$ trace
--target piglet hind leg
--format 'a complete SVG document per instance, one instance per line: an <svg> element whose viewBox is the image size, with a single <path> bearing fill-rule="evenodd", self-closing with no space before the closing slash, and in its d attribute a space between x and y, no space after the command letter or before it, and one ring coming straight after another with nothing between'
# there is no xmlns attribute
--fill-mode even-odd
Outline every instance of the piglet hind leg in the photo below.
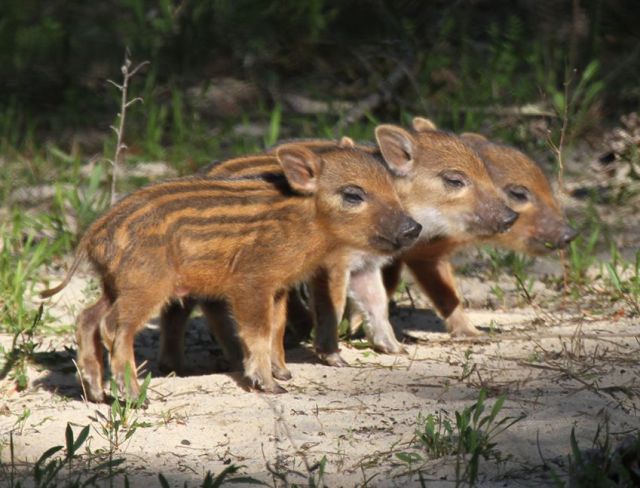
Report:
<svg viewBox="0 0 640 488"><path fill-rule="evenodd" d="M402 262L398 257L386 265L381 269L384 286L389 300L392 299L401 281L402 266Z"/></svg>
<svg viewBox="0 0 640 488"><path fill-rule="evenodd" d="M262 293L257 294L239 293L235 296L229 297L231 312L236 321L238 334L243 351L243 359L244 376L248 381L251 388L268 393L286 393L285 389L275 382L272 376L271 358L272 328L274 316L274 293Z"/></svg>
<svg viewBox="0 0 640 488"><path fill-rule="evenodd" d="M381 271L375 268L351 272L349 284L349 296L354 303L356 308L363 317L366 337L376 351L389 354L403 354L407 352L405 348L397 339L389 321L387 292L384 285Z"/></svg>
<svg viewBox="0 0 640 488"><path fill-rule="evenodd" d="M310 338L314 323L313 313L308 303L303 297L302 284L289 290L287 301L287 319L289 327L288 332L292 332L297 342L307 341Z"/></svg>
<svg viewBox="0 0 640 488"><path fill-rule="evenodd" d="M200 306L207 320L210 331L213 336L222 349L231 371L242 371L243 353L237 331L237 327L234 318L226 301L221 300L208 299L200 302Z"/></svg>
<svg viewBox="0 0 640 488"><path fill-rule="evenodd" d="M184 357L184 339L189 317L196 303L195 299L187 297L181 301L176 300L169 303L163 308L160 317L160 343L158 359L158 366L161 371L166 374L173 371L180 375L185 374Z"/></svg>
<svg viewBox="0 0 640 488"><path fill-rule="evenodd" d="M112 304L111 300L107 293L103 293L99 300L94 304L83 311L78 318L76 332L76 338L78 346L77 357L78 373L84 393L89 401L101 403L105 398L103 386L103 348L100 331L100 325Z"/></svg>

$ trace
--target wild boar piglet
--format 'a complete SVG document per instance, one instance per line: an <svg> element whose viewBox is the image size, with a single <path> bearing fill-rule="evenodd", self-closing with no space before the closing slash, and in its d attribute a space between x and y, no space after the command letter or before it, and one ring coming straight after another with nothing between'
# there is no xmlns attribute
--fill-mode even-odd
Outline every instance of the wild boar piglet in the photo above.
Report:
<svg viewBox="0 0 640 488"><path fill-rule="evenodd" d="M78 363L84 388L91 401L104 401L102 362L102 344L110 352L111 372L122 393L130 397L138 396L139 386L134 377L126 384L125 371L136 372L133 339L149 318L171 300L189 296L225 300L235 320L243 356L244 374L252 387L268 392L284 391L272 378L272 363L286 371L281 339L275 339L284 329L287 290L294 284L311 277L326 260L336 260L353 249L379 254L389 254L406 248L416 240L421 228L402 208L388 171L370 154L354 148L336 148L318 155L301 145L293 143L279 147L270 157L283 171L264 178L225 178L191 177L155 184L137 191L119 202L92 224L80 242L74 262L63 283L41 294L49 297L64 288L83 259L89 259L102 281L103 293L99 300L80 314L77 325Z"/></svg>

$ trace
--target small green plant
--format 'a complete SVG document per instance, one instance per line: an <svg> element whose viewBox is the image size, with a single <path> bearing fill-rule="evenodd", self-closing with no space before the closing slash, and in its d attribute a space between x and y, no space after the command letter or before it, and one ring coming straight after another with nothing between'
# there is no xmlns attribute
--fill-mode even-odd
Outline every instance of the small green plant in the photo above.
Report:
<svg viewBox="0 0 640 488"><path fill-rule="evenodd" d="M18 417L14 425L14 429L17 430L21 436L26 425L27 421L31 415L31 411L28 407L24 407L23 411Z"/></svg>
<svg viewBox="0 0 640 488"><path fill-rule="evenodd" d="M45 214L44 218L57 219L51 223L51 227L59 226L58 231L61 235L68 234L69 238L69 250L86 229L107 207L109 203L108 196L102 187L102 182L105 171L102 165L96 163L89 176L89 181L85 184L68 189L57 186L54 201L54 212L52 218Z"/></svg>
<svg viewBox="0 0 640 488"><path fill-rule="evenodd" d="M563 481L556 471L543 459L543 463L549 468L556 487L561 488L569 487L576 488L605 487L634 487L640 484L640 469L638 469L638 460L640 456L640 433L629 434L614 446L608 428L608 420L603 425L599 423L592 442L591 448L584 450L580 448L576 438L575 427L571 428L570 441L571 451L568 457L568 482Z"/></svg>
<svg viewBox="0 0 640 488"><path fill-rule="evenodd" d="M579 288L587 283L587 270L596 263L595 249L600 239L601 231L599 225L594 225L591 229L590 234L583 236L579 236L570 244L568 253L569 275L569 279L575 288Z"/></svg>
<svg viewBox="0 0 640 488"><path fill-rule="evenodd" d="M463 354L462 369L461 373L458 379L461 381L463 381L471 376L476 369L477 365L472 359L472 355L473 351L470 347L465 350Z"/></svg>
<svg viewBox="0 0 640 488"><path fill-rule="evenodd" d="M621 257L617 249L612 246L612 261L603 264L608 274L609 281L615 290L615 298L624 300L634 312L636 315L640 315L640 250L636 252L634 263L628 263Z"/></svg>
<svg viewBox="0 0 640 488"><path fill-rule="evenodd" d="M26 366L36 347L35 337L36 331L49 317L43 313L42 305L38 308L30 299L35 285L40 282L38 273L41 267L62 251L69 249L69 239L58 232L60 227L53 223L54 219L34 217L17 210L11 213L11 220L0 227L1 236L0 241L0 330L14 335L11 349L4 353L4 363L0 372L0 379L11 374L19 389L24 389L27 383Z"/></svg>
<svg viewBox="0 0 640 488"><path fill-rule="evenodd" d="M155 70L151 69L149 73L146 77L143 93L143 98L145 101L145 123L139 134L140 141L143 146L145 154L152 158L164 158L166 155L166 148L163 144L163 138L168 121L168 108L166 104L158 103L154 95L154 89L156 86L156 77Z"/></svg>
<svg viewBox="0 0 640 488"><path fill-rule="evenodd" d="M128 442L139 428L151 427L151 423L139 421L134 412L146 405L147 401L147 390L152 376L148 374L141 385L139 395L135 398L121 397L118 386L113 378L110 382L110 388L112 399L111 405L106 415L96 409L96 416L92 419L98 426L94 425L95 432L108 442L109 447L106 453L107 460L104 465L108 470L110 480L117 474L113 469L119 466L125 460L119 461L115 456L116 452L120 451ZM128 389L133 375L131 369L128 365L125 370L125 388Z"/></svg>
<svg viewBox="0 0 640 488"><path fill-rule="evenodd" d="M494 319L492 319L489 321L488 328L489 329L488 331L489 335L493 335L497 333L496 332L500 330L499 325Z"/></svg>
<svg viewBox="0 0 640 488"><path fill-rule="evenodd" d="M102 412L96 411L97 418L99 422L98 434L107 440L113 451L118 450L134 435L138 428L151 426L146 422L140 422L134 413L147 404L147 392L151 377L150 372L145 378L141 385L139 395L132 399L126 396L121 395L116 381L112 378L110 381L110 389L112 402L106 417ZM127 365L125 372L125 388L128 389L133 377L130 366Z"/></svg>
<svg viewBox="0 0 640 488"><path fill-rule="evenodd" d="M551 100L553 107L559 115L571 121L573 135L581 133L591 122L588 117L604 88L604 83L598 77L600 66L598 60L592 60L580 73L575 88L571 89L571 85L574 84L574 76L578 74L577 70L565 73L564 90L560 90L550 84L547 85L547 92L551 94Z"/></svg>
<svg viewBox="0 0 640 488"><path fill-rule="evenodd" d="M228 466L216 476L211 471L207 471L204 479L201 485L201 488L217 488L225 484L243 484L266 485L262 482L249 476L234 476L245 466L238 466L233 464ZM159 473L158 478L161 488L170 488L171 486L165 476Z"/></svg>
<svg viewBox="0 0 640 488"><path fill-rule="evenodd" d="M496 283L496 284L492 285L490 289L490 292L495 296L498 301L498 302L503 303L505 302L506 294L504 290L500 285Z"/></svg>
<svg viewBox="0 0 640 488"><path fill-rule="evenodd" d="M344 340L348 340L351 334L350 327L350 320L347 318L343 318L340 322L338 326L338 334L339 338Z"/></svg>
<svg viewBox="0 0 640 488"><path fill-rule="evenodd" d="M535 283L535 278L529 274L528 270L533 264L533 258L511 251L504 251L490 247L483 249L489 258L492 278L496 279L500 274L506 271L514 277L517 288L528 304L533 301L533 287ZM506 293L497 283L492 286L491 291L496 297L499 302L504 303Z"/></svg>
<svg viewBox="0 0 640 488"><path fill-rule="evenodd" d="M2 464L1 468L4 476L8 479L10 488L21 488L25 486L33 486L37 488L77 488L94 484L98 477L98 467L95 468L96 474L82 481L82 473L74 473L74 463L80 458L79 451L87 439L90 431L89 426L84 426L76 438L70 424L67 424L65 431L65 446L57 445L46 450L34 465L31 473L17 473L14 453L13 432L11 432L9 444L10 452L10 464L8 468ZM55 456L64 449L64 456Z"/></svg>
<svg viewBox="0 0 640 488"><path fill-rule="evenodd" d="M278 460L274 466L267 462L267 469L272 474L274 481L279 480L275 484L275 486L288 486L292 488L300 488L304 487L313 488L327 488L324 480L327 461L326 455L321 460L313 464L309 464L305 458L304 462L306 469L306 473L295 470L291 470L281 465ZM300 478L306 478L306 483L301 485L295 482L288 481L288 476L293 475ZM257 484L265 484L255 480L253 481Z"/></svg>
<svg viewBox="0 0 640 488"><path fill-rule="evenodd" d="M279 138L281 127L282 112L282 108L278 103L274 108L271 114L269 124L269 129L267 134L265 135L264 142L265 147L270 147L276 144Z"/></svg>
<svg viewBox="0 0 640 488"><path fill-rule="evenodd" d="M499 463L505 461L496 446L495 438L524 418L524 414L516 417L506 416L498 419L506 398L504 394L497 398L492 408L488 411L486 403L487 393L483 387L476 402L462 411L456 411L453 420L444 411L418 418L419 427L416 431L416 446L426 452L426 460L420 452L406 452L396 453L397 458L409 465L410 469L417 463L423 463L428 459L434 459L451 455L455 456L456 487L464 484L473 485L478 479L480 458L487 460L492 459Z"/></svg>
<svg viewBox="0 0 640 488"><path fill-rule="evenodd" d="M419 441L427 452L430 458L439 458L447 455L452 452L454 445L454 427L451 420L445 416L441 410L436 415L430 414L426 418L418 417L418 424L421 425L421 429L415 431Z"/></svg>
<svg viewBox="0 0 640 488"><path fill-rule="evenodd" d="M489 258L491 269L491 274L493 278L497 277L501 273L506 271L516 276L518 276L524 280L528 278L528 269L533 265L533 258L511 251L505 251L490 247L484 249Z"/></svg>
<svg viewBox="0 0 640 488"><path fill-rule="evenodd" d="M304 487L313 488L327 488L324 480L327 462L326 456L323 456L320 461L310 466L307 465L306 484L300 485L296 483L291 483L291 488L300 488ZM304 478L305 474L300 472L299 472L294 473Z"/></svg>
<svg viewBox="0 0 640 488"><path fill-rule="evenodd" d="M53 255L57 253L60 242L51 242L47 239L38 240L34 234L28 230L27 226L32 225L27 217L17 212L13 215L13 220L10 226L5 225L0 228L2 235L0 247L0 329L15 334L22 332L33 324L33 307L28 298L36 281L35 277L38 268L51 259Z"/></svg>
<svg viewBox="0 0 640 488"><path fill-rule="evenodd" d="M43 307L41 304L34 316L33 321L30 327L24 330L19 330L14 333L11 349L5 355L5 362L0 373L0 379L4 378L8 376L14 381L18 390L24 390L28 386L27 363L32 356L38 344L34 341L34 334L38 325L41 321L43 312Z"/></svg>

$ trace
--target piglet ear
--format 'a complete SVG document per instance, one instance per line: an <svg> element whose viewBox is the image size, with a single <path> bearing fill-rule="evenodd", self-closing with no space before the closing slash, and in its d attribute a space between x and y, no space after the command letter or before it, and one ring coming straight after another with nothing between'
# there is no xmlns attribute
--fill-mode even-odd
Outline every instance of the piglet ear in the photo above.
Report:
<svg viewBox="0 0 640 488"><path fill-rule="evenodd" d="M473 133L467 132L469 133L463 133L459 136L466 142L472 142L470 143L477 142L475 143L482 142L488 142L488 139L483 135L477 133Z"/></svg>
<svg viewBox="0 0 640 488"><path fill-rule="evenodd" d="M437 127L434 122L429 119L422 117L414 117L412 121L412 125L414 130L418 132L422 132L432 130L437 130Z"/></svg>
<svg viewBox="0 0 640 488"><path fill-rule="evenodd" d="M375 128L375 134L377 142L383 157L388 165L391 172L399 176L405 176L409 174L413 168L414 162L414 155L416 147L416 142L412 135L404 129L400 127L392 125L381 125Z"/></svg>
<svg viewBox="0 0 640 488"><path fill-rule="evenodd" d="M311 194L315 192L317 188L317 179L320 168L320 160L312 151L300 144L290 143L278 147L276 151L276 156L291 187L294 191L307 194Z"/></svg>
<svg viewBox="0 0 640 488"><path fill-rule="evenodd" d="M340 140L338 144L340 148L353 148L355 147L355 143L352 138L351 138L347 136L343 136Z"/></svg>

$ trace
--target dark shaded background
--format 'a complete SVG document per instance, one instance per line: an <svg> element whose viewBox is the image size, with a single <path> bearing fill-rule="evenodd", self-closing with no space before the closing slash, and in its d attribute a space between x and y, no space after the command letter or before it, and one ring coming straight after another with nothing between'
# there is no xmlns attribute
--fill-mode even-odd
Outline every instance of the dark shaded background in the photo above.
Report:
<svg viewBox="0 0 640 488"><path fill-rule="evenodd" d="M249 81L256 86L267 106L276 102L283 91L294 90L323 99L340 98L357 100L376 90L399 62L405 63L410 75L389 101L374 108L376 117L396 120L401 111L445 113L456 107L523 104L542 100L553 90L562 90L568 68L582 70L594 60L598 64L598 79L603 83L597 115L606 119L637 106L640 93L640 2L629 0L483 0L457 1L207 0L161 1L137 0L69 1L3 0L0 5L0 110L11 111L13 129L58 130L63 127L88 127L112 120L117 97L104 81L117 78L126 46L135 61L150 60L145 83L153 86L160 100L170 98L166 90L182 90L223 76ZM454 127L466 125L449 112Z"/></svg>

